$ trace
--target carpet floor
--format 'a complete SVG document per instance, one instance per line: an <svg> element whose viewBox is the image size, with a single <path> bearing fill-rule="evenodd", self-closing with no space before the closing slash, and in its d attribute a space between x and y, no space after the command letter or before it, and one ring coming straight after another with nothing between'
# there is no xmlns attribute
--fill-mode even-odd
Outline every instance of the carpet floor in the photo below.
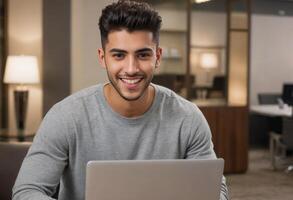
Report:
<svg viewBox="0 0 293 200"><path fill-rule="evenodd" d="M244 174L226 175L229 192L230 199L235 200L293 200L293 171L287 173L283 170L274 171L271 166L269 154L269 150L259 149L255 149L249 151L249 167L248 172Z"/></svg>

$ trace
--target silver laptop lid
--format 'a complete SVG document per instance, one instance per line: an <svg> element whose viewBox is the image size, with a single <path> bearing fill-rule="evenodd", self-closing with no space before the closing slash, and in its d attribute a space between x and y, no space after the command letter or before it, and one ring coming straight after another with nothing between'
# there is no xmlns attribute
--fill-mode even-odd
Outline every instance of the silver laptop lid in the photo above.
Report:
<svg viewBox="0 0 293 200"><path fill-rule="evenodd" d="M219 200L220 196L220 187L224 164L224 159L216 159L214 160L148 160L114 161L91 161L87 164L86 179L86 200L161 200L193 200L197 199L204 200Z"/></svg>

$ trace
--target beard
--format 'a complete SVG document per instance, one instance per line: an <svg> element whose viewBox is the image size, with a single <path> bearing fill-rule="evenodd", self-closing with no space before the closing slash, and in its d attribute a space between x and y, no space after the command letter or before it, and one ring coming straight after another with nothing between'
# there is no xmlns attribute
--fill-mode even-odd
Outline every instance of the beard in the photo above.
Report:
<svg viewBox="0 0 293 200"><path fill-rule="evenodd" d="M123 93L122 89L120 88L116 80L121 81L119 77L117 76L115 76L115 78L112 76L110 74L108 70L105 71L107 71L107 75L111 85L112 85L115 90L119 95L122 98L127 101L135 101L141 98L141 97L145 95L146 91L152 80L153 76L153 74L152 74L148 77L147 75L143 73L139 73L132 75L127 75L127 77L131 77L140 76L144 78L140 81L143 81L144 83L144 84L141 90L142 91L139 91L138 95L131 97L129 97L124 94Z"/></svg>

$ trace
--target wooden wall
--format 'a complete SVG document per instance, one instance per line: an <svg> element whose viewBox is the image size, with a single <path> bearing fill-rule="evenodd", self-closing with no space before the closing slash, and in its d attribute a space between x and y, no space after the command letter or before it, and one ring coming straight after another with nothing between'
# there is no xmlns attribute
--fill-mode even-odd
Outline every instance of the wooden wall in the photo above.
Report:
<svg viewBox="0 0 293 200"><path fill-rule="evenodd" d="M199 107L205 116L210 126L212 132L213 140L215 151L218 157L224 158L225 162L225 173L243 173L247 171L248 165L248 108L243 106L225 106L221 107Z"/></svg>

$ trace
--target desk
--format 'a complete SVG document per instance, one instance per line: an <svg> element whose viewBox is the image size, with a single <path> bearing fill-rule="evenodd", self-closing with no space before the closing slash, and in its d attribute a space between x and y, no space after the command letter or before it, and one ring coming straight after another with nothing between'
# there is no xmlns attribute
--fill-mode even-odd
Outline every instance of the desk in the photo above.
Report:
<svg viewBox="0 0 293 200"><path fill-rule="evenodd" d="M254 113L260 114L261 115L271 117L291 117L292 115L292 107L287 105L285 105L282 109L277 105L254 105L250 107L250 111Z"/></svg>
<svg viewBox="0 0 293 200"><path fill-rule="evenodd" d="M223 98L216 98L214 99L198 99L192 100L192 103L196 104L199 107L214 106L226 106L227 104L226 100Z"/></svg>
<svg viewBox="0 0 293 200"><path fill-rule="evenodd" d="M250 144L250 145L255 146L260 146L264 147L268 146L269 142L269 134L267 133L271 132L282 133L282 123L283 117L291 117L292 115L292 107L286 105L281 109L278 105L274 104L276 105L254 105L250 107L250 125L249 130L250 138L249 136Z"/></svg>

